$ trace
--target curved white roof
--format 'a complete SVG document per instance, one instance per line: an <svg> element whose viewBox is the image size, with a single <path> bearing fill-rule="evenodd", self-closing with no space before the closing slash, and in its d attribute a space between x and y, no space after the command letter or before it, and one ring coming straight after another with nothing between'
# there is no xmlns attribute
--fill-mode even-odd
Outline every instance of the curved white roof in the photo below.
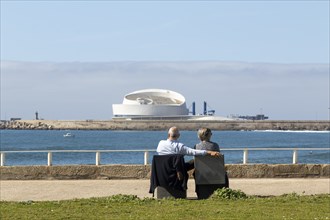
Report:
<svg viewBox="0 0 330 220"><path fill-rule="evenodd" d="M176 92L168 90L160 89L144 89L146 90L141 90L133 92L128 94L124 96L123 104L141 104L166 105L180 105L184 103L185 103L185 98L180 94Z"/></svg>

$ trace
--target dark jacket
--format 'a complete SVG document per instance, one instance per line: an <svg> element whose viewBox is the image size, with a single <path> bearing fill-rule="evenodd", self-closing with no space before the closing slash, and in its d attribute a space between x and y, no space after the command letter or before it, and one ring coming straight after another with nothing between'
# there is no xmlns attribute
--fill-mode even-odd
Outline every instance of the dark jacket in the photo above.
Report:
<svg viewBox="0 0 330 220"><path fill-rule="evenodd" d="M184 157L183 155L154 155L152 162L151 171L150 188L149 193L154 194L156 187L160 186L169 189L174 189L178 190L183 191L187 190L187 186L188 176L185 166ZM181 172L183 179L181 180L178 179L178 172Z"/></svg>

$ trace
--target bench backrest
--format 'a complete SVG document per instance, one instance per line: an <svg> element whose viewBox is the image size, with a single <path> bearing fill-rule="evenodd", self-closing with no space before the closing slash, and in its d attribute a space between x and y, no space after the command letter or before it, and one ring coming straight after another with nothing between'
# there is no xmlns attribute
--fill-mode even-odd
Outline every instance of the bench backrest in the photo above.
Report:
<svg viewBox="0 0 330 220"><path fill-rule="evenodd" d="M222 154L220 157L202 156L195 156L195 180L196 184L202 185L207 184L225 184L225 176L226 174L224 162L224 157Z"/></svg>

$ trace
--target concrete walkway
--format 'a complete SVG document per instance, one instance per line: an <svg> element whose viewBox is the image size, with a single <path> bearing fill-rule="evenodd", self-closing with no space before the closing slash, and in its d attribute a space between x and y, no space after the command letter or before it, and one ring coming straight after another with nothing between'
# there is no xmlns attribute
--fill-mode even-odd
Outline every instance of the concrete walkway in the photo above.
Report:
<svg viewBox="0 0 330 220"><path fill-rule="evenodd" d="M65 200L77 198L104 197L119 194L136 195L141 198L153 196L148 193L150 184L149 180L145 179L139 180L133 180L26 180L22 181L18 180L4 180L0 181L0 200L5 201L29 201L27 200L40 201ZM293 178L273 179L268 179L260 178L258 179L230 179L230 188L235 189L239 189L249 195L279 195L293 193L309 195L314 194L330 194L330 178L301 178L297 179ZM191 198L196 198L194 180L189 178L187 196Z"/></svg>

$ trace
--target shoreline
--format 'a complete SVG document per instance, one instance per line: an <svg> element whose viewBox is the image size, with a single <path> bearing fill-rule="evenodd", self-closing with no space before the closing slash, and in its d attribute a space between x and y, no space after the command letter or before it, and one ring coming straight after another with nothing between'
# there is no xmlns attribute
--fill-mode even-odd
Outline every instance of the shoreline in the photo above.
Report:
<svg viewBox="0 0 330 220"><path fill-rule="evenodd" d="M176 126L181 130L196 130L201 127L208 127L213 130L241 131L266 130L272 130L285 131L289 130L300 131L306 130L311 131L330 131L330 121L326 120L312 120L308 121L304 120L262 120L256 121L248 120L218 121L210 120L206 121L180 120L131 120L118 119L114 120L22 120L0 121L0 130L81 130L167 130L169 127Z"/></svg>

